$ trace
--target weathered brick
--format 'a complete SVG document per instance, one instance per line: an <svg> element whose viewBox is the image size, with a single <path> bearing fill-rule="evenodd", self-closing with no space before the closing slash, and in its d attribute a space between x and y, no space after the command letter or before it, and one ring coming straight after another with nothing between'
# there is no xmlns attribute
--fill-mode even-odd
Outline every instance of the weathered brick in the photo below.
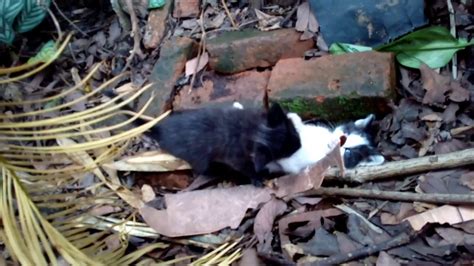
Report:
<svg viewBox="0 0 474 266"><path fill-rule="evenodd" d="M263 107L266 87L270 76L270 71L259 72L255 71L248 71L232 75L220 76L215 74L205 79L202 86L194 89L189 94L189 86L183 87L175 98L173 104L173 109L183 109L194 108L198 106L225 105L231 106L233 101L239 101L245 107Z"/></svg>
<svg viewBox="0 0 474 266"><path fill-rule="evenodd" d="M196 54L196 44L193 40L184 37L165 41L161 48L159 58L154 67L150 76L150 81L154 83L153 87L146 91L140 96L136 110L139 110L146 102L150 97L153 92L155 96L155 100L153 104L148 107L145 113L146 114L154 117L171 108L170 98L175 84L180 75L183 73L186 61Z"/></svg>
<svg viewBox="0 0 474 266"><path fill-rule="evenodd" d="M208 40L206 47L210 57L209 64L215 71L223 73L235 73L257 67L266 67L273 66L278 60L286 58L303 57L306 50L313 48L314 44L313 40L300 41L299 39L301 34L292 29L282 29L278 30L265 32L254 30L250 30L227 32L215 38Z"/></svg>
<svg viewBox="0 0 474 266"><path fill-rule="evenodd" d="M144 36L143 41L145 48L150 49L154 49L158 47L166 33L166 23L167 17L170 12L171 2L173 1L166 1L166 5L161 8L151 10L149 14Z"/></svg>
<svg viewBox="0 0 474 266"><path fill-rule="evenodd" d="M199 11L200 1L198 0L175 0L174 3L174 7L173 16L176 18L192 17L196 17L199 15Z"/></svg>
<svg viewBox="0 0 474 266"><path fill-rule="evenodd" d="M312 60L294 59L288 59L280 60L273 69L268 86L269 101L278 101L291 110L297 112L306 117L318 117L330 120L339 120L359 118L369 113L382 114L389 111L387 104L395 95L395 74L394 57L392 53L366 52L341 55L330 55Z"/></svg>

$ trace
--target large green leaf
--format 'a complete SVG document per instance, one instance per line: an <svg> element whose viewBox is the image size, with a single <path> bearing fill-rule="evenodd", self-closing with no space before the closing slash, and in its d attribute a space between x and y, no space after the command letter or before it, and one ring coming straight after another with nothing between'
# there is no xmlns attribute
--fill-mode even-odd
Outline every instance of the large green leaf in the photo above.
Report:
<svg viewBox="0 0 474 266"><path fill-rule="evenodd" d="M389 44L381 46L375 48L374 50L394 52L399 63L405 66L413 68L418 68L423 62L431 68L437 68L445 66L451 59L456 52L470 45L474 45L474 41L468 42L464 39L455 39L446 28L438 26L433 26L409 34Z"/></svg>
<svg viewBox="0 0 474 266"><path fill-rule="evenodd" d="M51 2L51 0L24 0L25 5L22 11L17 18L15 22L15 30L20 33L29 31L38 25L44 18Z"/></svg>
<svg viewBox="0 0 474 266"><path fill-rule="evenodd" d="M468 42L464 39L455 39L446 28L438 26L434 26L428 28L422 29L409 34L391 43L373 48L377 51L392 52L396 54L397 61L404 66L414 68L419 68L422 62L432 68L439 68L445 66L452 58L457 51L474 44L474 41ZM329 49L332 54L340 54L354 52L368 51L372 49L371 47L341 43L333 43Z"/></svg>
<svg viewBox="0 0 474 266"><path fill-rule="evenodd" d="M18 14L21 12L24 6L24 0L0 0L0 42L5 42L3 43L11 44L14 38L13 23Z"/></svg>

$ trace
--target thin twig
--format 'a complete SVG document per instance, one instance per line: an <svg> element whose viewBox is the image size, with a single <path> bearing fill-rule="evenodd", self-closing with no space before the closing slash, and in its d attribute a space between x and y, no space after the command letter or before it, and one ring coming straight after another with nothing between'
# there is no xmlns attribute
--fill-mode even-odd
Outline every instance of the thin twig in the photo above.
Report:
<svg viewBox="0 0 474 266"><path fill-rule="evenodd" d="M201 57L204 53L206 49L206 32L204 26L204 15L203 17L204 12L202 10L201 12L199 22L198 22L201 28L202 33L200 42L199 43L199 47L198 52L196 65L191 79L190 86L188 93L189 94L191 93L194 86L195 81L198 70L199 65L200 63Z"/></svg>
<svg viewBox="0 0 474 266"><path fill-rule="evenodd" d="M55 26L58 33L58 38L60 41L63 37L63 33L62 31L59 23L53 12L48 8L47 10L49 15L53 21L53 23Z"/></svg>
<svg viewBox="0 0 474 266"><path fill-rule="evenodd" d="M383 179L399 176L414 174L428 171L452 168L474 164L474 148L444 154L427 156L400 161L388 162L381 165L373 166L368 166L358 167L354 169L346 169L344 176L341 177L338 169L331 168L326 175L325 180L336 179L345 181L358 182L362 183L367 181Z"/></svg>
<svg viewBox="0 0 474 266"><path fill-rule="evenodd" d="M65 20L74 28L80 33L86 37L90 36L89 35L78 27L75 23L70 20L61 10L58 6L55 0L52 1L52 2L58 12L61 17Z"/></svg>
<svg viewBox="0 0 474 266"><path fill-rule="evenodd" d="M137 55L141 58L145 57L144 56L144 55L140 48L141 37L140 34L140 30L138 26L138 21L136 13L133 7L133 3L132 0L126 0L126 2L127 8L129 12L132 25L131 36L134 40L134 44L129 56L126 60L126 64L124 68L124 70L128 69L135 55Z"/></svg>
<svg viewBox="0 0 474 266"><path fill-rule="evenodd" d="M456 31L455 12L451 0L447 0L447 5L449 13L450 21L450 32L453 37L456 38ZM457 55L455 52L452 59L452 75L453 79L457 79Z"/></svg>
<svg viewBox="0 0 474 266"><path fill-rule="evenodd" d="M415 201L439 204L451 204L455 205L470 204L474 204L474 194L448 194L434 193L426 194L406 192L389 191L371 190L366 189L346 188L320 187L320 188L313 190L293 195L292 198L302 196L323 196L354 197L378 199L396 201L400 201L411 202Z"/></svg>
<svg viewBox="0 0 474 266"><path fill-rule="evenodd" d="M229 19L234 29L237 29L238 28L233 18L232 17L230 12L228 8L227 7L225 0L221 0L221 2L225 11L225 12Z"/></svg>

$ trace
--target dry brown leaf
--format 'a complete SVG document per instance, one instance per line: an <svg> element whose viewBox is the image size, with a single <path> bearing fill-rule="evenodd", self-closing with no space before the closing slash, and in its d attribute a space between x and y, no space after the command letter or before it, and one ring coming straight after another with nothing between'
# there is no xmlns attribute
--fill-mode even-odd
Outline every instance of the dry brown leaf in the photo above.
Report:
<svg viewBox="0 0 474 266"><path fill-rule="evenodd" d="M310 10L309 5L307 2L303 2L305 3L300 4L297 9L297 21L296 19L295 29L298 31L303 32L307 29L309 21L309 14L311 13Z"/></svg>
<svg viewBox="0 0 474 266"><path fill-rule="evenodd" d="M258 20L258 28L263 31L267 31L276 29L280 28L280 23L283 19L283 17L279 16L275 16L269 15L257 9L254 9L256 15Z"/></svg>
<svg viewBox="0 0 474 266"><path fill-rule="evenodd" d="M395 266L402 265L394 259L394 258L384 251L380 252L376 262L376 266Z"/></svg>
<svg viewBox="0 0 474 266"><path fill-rule="evenodd" d="M204 52L200 57L199 61L199 65L197 66L198 62L198 57L196 57L186 62L185 67L185 75L188 76L189 76L198 72L202 70L207 64L209 60L209 56L207 52Z"/></svg>
<svg viewBox="0 0 474 266"><path fill-rule="evenodd" d="M340 152L339 139L335 139L331 145L333 147L329 154L314 165L308 169L297 175L287 175L279 178L274 181L275 185L277 188L276 195L280 198L291 195L301 192L320 187L324 178L325 173L332 165L337 165L341 171L341 175L343 175L344 169L344 164Z"/></svg>
<svg viewBox="0 0 474 266"><path fill-rule="evenodd" d="M451 92L449 96L450 100L451 100L455 102L464 102L469 100L470 96L470 92L466 89L462 87L460 83L456 81L452 81L450 85L451 85Z"/></svg>
<svg viewBox="0 0 474 266"><path fill-rule="evenodd" d="M474 190L474 171L470 171L470 172L465 173L461 175L460 179L460 183L468 187L472 190Z"/></svg>
<svg viewBox="0 0 474 266"><path fill-rule="evenodd" d="M316 229L321 226L321 217L329 217L341 215L342 213L341 211L335 208L329 208L331 209L320 210L302 213L297 213L292 215L288 215L280 219L278 223L278 228L280 237L281 247L287 254L289 257L293 257L294 253L299 253L303 254L302 249L292 244L289 237L287 233L289 229L289 225L293 223L308 222L307 226Z"/></svg>
<svg viewBox="0 0 474 266"><path fill-rule="evenodd" d="M456 113L459 109L459 105L454 103L450 103L443 113L442 116L443 121L448 124L456 121Z"/></svg>
<svg viewBox="0 0 474 266"><path fill-rule="evenodd" d="M461 86L461 84L457 81L451 80L450 76L444 76L438 73L424 64L421 64L420 69L423 86L426 91L425 95L422 102L426 104L443 105L447 97L452 101L457 102L464 102L469 100L470 96L469 91Z"/></svg>
<svg viewBox="0 0 474 266"><path fill-rule="evenodd" d="M426 90L426 94L424 96L423 100L423 104L443 104L446 99L446 94L449 90L449 84L450 78L439 74L428 66L422 63L420 66L421 77L423 84L424 89Z"/></svg>
<svg viewBox="0 0 474 266"><path fill-rule="evenodd" d="M120 171L132 171L155 172L168 172L178 170L186 170L191 169L188 163L169 154L162 151L151 151L142 153L129 157L122 158L121 160L109 163L103 165L108 168L113 169Z"/></svg>
<svg viewBox="0 0 474 266"><path fill-rule="evenodd" d="M469 148L469 144L465 142L461 141L457 139L452 139L450 140L436 143L433 148L435 154L444 154L452 152L458 151Z"/></svg>
<svg viewBox="0 0 474 266"><path fill-rule="evenodd" d="M418 231L425 225L428 223L437 223L442 224L447 223L451 225L468 221L474 220L474 207L457 207L449 205L445 205L440 207L432 209L416 215L403 219L408 221L414 230Z"/></svg>
<svg viewBox="0 0 474 266"><path fill-rule="evenodd" d="M435 228L435 230L442 238L448 242L448 243L453 244L456 246L460 245L464 241L464 237L465 233L462 231L457 229L451 228L446 228L439 227Z"/></svg>
<svg viewBox="0 0 474 266"><path fill-rule="evenodd" d="M307 30L314 33L318 32L319 24L316 19L312 11L311 10L308 2L303 2L305 3L300 4L297 9L297 18L295 26L295 29L298 31L303 32Z"/></svg>
<svg viewBox="0 0 474 266"><path fill-rule="evenodd" d="M260 243L257 245L258 251L266 253L271 251L271 245L273 236L272 233L273 225L274 221L277 216L282 214L288 208L285 202L281 200L273 198L273 199L266 203L265 204L256 215L254 225L254 233Z"/></svg>
<svg viewBox="0 0 474 266"><path fill-rule="evenodd" d="M165 195L167 210L158 210L146 205L138 210L147 224L160 234L170 237L186 236L193 235L211 233L222 229L226 227L237 228L244 217L248 208L255 208L261 203L271 200L271 192L269 189L259 188L249 185L242 186L194 191Z"/></svg>
<svg viewBox="0 0 474 266"><path fill-rule="evenodd" d="M400 209L398 214L394 215L390 213L384 212L380 215L381 221L381 223L385 225L389 224L391 225L395 224L399 224L403 219L416 213L414 210L413 205L412 203L401 203L400 205Z"/></svg>

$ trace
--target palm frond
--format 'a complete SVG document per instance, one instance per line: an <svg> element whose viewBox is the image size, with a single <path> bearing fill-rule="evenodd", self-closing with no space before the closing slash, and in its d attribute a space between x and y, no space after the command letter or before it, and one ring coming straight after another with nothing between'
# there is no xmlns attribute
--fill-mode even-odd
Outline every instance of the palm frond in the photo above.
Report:
<svg viewBox="0 0 474 266"><path fill-rule="evenodd" d="M61 258L71 264L99 265L104 264L129 264L135 262L150 250L167 247L162 243L156 243L129 254L125 252L128 246L128 237L138 230L130 230L130 220L134 209L143 205L141 198L122 185L115 172L100 167L104 162L108 162L122 153L132 139L153 126L167 114L154 119L138 127L103 138L99 134L123 128L139 117L152 102L153 98L149 99L144 108L125 121L111 126L100 126L103 121L125 113L120 108L129 103L152 86L148 85L132 93L121 95L107 102L81 112L65 113L60 112L80 101L87 100L99 93L104 88L112 86L125 76L121 75L106 82L81 98L37 111L7 115L0 115L0 136L0 163L1 171L0 216L4 226L0 230L0 237L14 260L24 265L58 265ZM120 219L108 217L101 218L89 213L93 208L105 205L128 206L113 214ZM62 98L50 97L46 99L12 103L0 103L3 107L27 104L39 104L45 105L54 99L61 103ZM95 65L91 71L79 84L58 94L63 97L81 88L100 67ZM77 186L90 172L99 180L85 187ZM156 233L150 228L142 224L140 231L148 237L157 237ZM114 236L119 245L109 246L107 240ZM43 115L50 112L59 112L56 117L50 118ZM119 103L115 103L124 97L128 97Z"/></svg>

